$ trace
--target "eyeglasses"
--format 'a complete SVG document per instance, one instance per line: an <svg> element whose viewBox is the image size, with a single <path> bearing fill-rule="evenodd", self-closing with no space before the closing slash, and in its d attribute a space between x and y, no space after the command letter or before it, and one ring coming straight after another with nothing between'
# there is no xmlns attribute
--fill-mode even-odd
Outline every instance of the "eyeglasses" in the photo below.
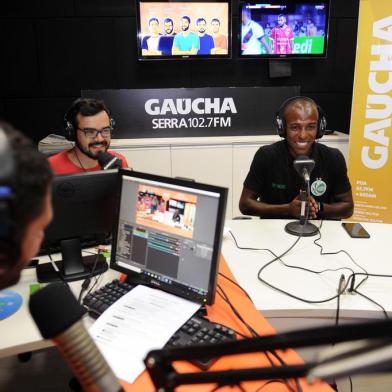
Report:
<svg viewBox="0 0 392 392"><path fill-rule="evenodd" d="M94 128L82 128L84 129L78 128L78 129L84 133L87 138L96 138L100 133L103 138L105 138L110 137L113 129L112 127L106 127L99 130L98 130Z"/></svg>

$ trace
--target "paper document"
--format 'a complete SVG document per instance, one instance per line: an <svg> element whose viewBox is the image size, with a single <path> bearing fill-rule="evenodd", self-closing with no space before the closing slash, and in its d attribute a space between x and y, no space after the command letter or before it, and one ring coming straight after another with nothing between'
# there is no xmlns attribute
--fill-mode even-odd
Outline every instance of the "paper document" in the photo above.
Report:
<svg viewBox="0 0 392 392"><path fill-rule="evenodd" d="M90 334L118 378L132 383L145 368L143 360L150 350L162 348L169 339L198 309L200 305L160 290L139 285L122 297L104 312L89 330Z"/></svg>

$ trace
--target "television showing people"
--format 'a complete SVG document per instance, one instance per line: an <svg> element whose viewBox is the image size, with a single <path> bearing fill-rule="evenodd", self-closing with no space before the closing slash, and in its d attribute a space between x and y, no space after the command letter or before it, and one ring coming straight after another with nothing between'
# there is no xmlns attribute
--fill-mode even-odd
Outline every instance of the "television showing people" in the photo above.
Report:
<svg viewBox="0 0 392 392"><path fill-rule="evenodd" d="M201 2L183 2L179 1L157 2L142 1L137 2L138 12L138 40L140 59L157 58L187 58L199 56L206 57L215 56L228 57L230 53L230 35L231 31L230 12L230 2L223 0Z"/></svg>
<svg viewBox="0 0 392 392"><path fill-rule="evenodd" d="M246 2L240 3L241 17L241 40L240 55L252 57L324 57L326 52L329 4L328 0L321 0L316 3L303 0L275 0L268 3L254 2Z"/></svg>

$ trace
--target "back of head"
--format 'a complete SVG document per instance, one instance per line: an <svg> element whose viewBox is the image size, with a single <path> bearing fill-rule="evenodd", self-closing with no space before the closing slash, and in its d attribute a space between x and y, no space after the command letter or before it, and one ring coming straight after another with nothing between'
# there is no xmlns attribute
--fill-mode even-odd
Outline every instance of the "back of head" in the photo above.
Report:
<svg viewBox="0 0 392 392"><path fill-rule="evenodd" d="M45 156L39 152L33 142L7 123L0 122L0 128L4 131L10 146L12 159L14 164L13 173L9 182L11 194L8 200L2 200L3 206L6 212L7 218L2 219L1 225L5 226L4 235L0 239L0 267L6 266L11 267L19 261L20 253L20 246L23 239L27 226L36 218L40 215L44 207L44 201L48 191L48 187L52 179L52 172Z"/></svg>
<svg viewBox="0 0 392 392"><path fill-rule="evenodd" d="M72 141L76 141L76 131L78 127L78 121L77 117L79 113L83 116L92 116L104 111L107 113L112 123L110 112L108 108L102 100L91 98L77 98L68 109L64 116L64 132L66 139Z"/></svg>

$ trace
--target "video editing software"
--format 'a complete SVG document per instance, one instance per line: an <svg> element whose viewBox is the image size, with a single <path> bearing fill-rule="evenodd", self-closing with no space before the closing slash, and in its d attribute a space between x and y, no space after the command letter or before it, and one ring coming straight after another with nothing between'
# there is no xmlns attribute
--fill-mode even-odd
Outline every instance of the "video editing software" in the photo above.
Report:
<svg viewBox="0 0 392 392"><path fill-rule="evenodd" d="M131 278L135 278L196 301L209 303L215 289L215 284L226 198L226 189L182 180L176 180L123 170L118 225L113 246L112 264L128 274Z"/></svg>

